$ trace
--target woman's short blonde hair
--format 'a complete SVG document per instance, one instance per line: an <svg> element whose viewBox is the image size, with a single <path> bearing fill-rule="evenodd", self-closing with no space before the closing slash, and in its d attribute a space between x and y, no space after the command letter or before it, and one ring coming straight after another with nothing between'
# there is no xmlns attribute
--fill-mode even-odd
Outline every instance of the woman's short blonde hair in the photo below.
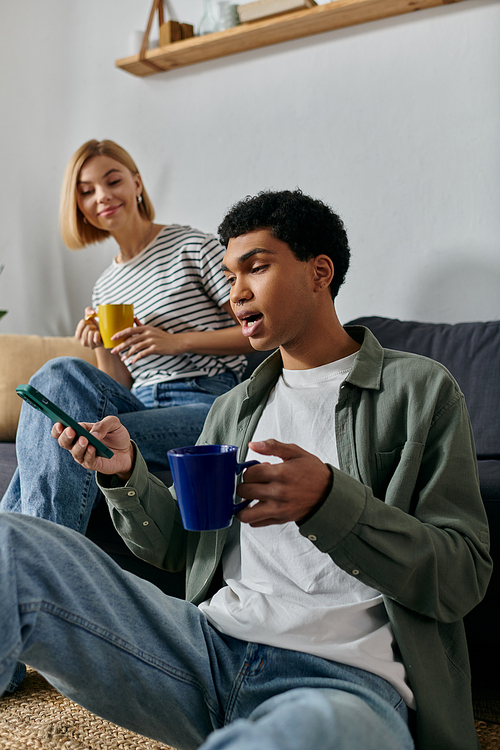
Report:
<svg viewBox="0 0 500 750"><path fill-rule="evenodd" d="M138 175L139 171L131 156L122 147L110 140L98 141L94 139L83 144L71 158L66 168L62 186L59 217L60 227L63 240L69 249L79 249L87 245L100 242L109 237L109 232L98 228L89 223L84 222L84 217L77 204L77 185L81 170L84 165L90 158L103 155L111 158L125 166L134 175ZM138 209L141 215L151 221L154 219L154 209L146 190L143 185L142 196L142 202L138 203Z"/></svg>

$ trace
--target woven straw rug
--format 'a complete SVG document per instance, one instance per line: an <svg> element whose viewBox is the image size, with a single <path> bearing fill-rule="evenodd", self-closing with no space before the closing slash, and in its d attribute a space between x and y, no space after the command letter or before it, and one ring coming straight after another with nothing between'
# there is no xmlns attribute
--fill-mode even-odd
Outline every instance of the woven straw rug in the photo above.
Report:
<svg viewBox="0 0 500 750"><path fill-rule="evenodd" d="M28 674L17 692L0 700L0 750L173 750L170 747L123 729L94 715L62 696L45 681L36 671L28 669ZM500 723L491 723L491 719L498 719L498 712L494 717L490 705L477 705L476 715L479 719L476 724L482 750L500 750Z"/></svg>
<svg viewBox="0 0 500 750"><path fill-rule="evenodd" d="M61 695L44 680L36 671L29 669L27 675L20 688L13 695L5 695L0 700L0 750L173 750L168 746L151 740L119 727L96 716Z"/></svg>

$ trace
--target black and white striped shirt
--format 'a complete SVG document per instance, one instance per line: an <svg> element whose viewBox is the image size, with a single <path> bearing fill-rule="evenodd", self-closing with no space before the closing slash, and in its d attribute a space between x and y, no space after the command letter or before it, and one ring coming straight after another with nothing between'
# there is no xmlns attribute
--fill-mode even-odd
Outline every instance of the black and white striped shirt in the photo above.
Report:
<svg viewBox="0 0 500 750"><path fill-rule="evenodd" d="M229 298L229 285L220 267L225 250L213 235L208 235L187 226L170 225L163 228L156 237L143 251L128 262L111 264L98 279L94 287L92 301L95 310L100 303L133 303L135 316L143 323L158 327L172 333L179 333L189 330L205 331L226 328L234 324L234 320L221 307ZM240 377L247 361L243 355L216 356L188 353L179 355L151 355L134 364L126 364L134 380L134 388L177 379L203 375L211 377L229 369Z"/></svg>

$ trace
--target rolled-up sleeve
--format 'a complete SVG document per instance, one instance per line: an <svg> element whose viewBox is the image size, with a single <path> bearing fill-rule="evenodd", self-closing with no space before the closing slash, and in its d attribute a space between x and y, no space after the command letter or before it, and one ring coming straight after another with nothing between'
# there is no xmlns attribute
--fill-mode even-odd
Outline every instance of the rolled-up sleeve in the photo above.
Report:
<svg viewBox="0 0 500 750"><path fill-rule="evenodd" d="M125 485L121 485L114 476L97 474L96 479L99 487L103 493L109 508L113 524L129 549L138 557L157 567L174 572L185 568L185 549L186 533L182 525L174 492L169 490L161 481L149 472L144 459L134 443L135 461L132 474Z"/></svg>

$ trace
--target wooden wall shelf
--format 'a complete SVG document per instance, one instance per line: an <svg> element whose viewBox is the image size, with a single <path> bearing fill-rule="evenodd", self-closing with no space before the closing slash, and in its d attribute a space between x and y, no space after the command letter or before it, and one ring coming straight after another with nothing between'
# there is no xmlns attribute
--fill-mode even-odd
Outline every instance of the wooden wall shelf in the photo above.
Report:
<svg viewBox="0 0 500 750"><path fill-rule="evenodd" d="M225 30L202 36L181 40L163 47L147 50L145 59L141 59L139 54L117 60L116 67L141 77L226 56L349 26L461 1L462 0L335 0L335 2L289 13L284 15L244 24Z"/></svg>

